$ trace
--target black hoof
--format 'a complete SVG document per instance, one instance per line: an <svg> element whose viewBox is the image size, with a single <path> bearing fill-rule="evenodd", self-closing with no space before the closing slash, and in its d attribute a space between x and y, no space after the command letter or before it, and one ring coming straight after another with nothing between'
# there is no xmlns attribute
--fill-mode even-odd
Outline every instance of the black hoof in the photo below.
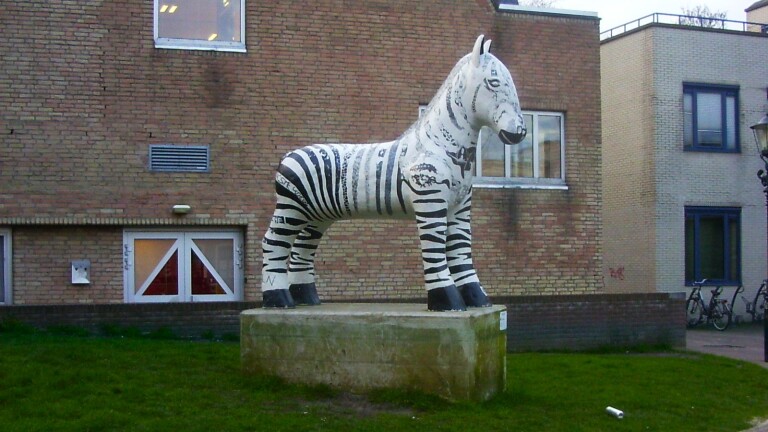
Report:
<svg viewBox="0 0 768 432"><path fill-rule="evenodd" d="M309 305L313 306L322 304L317 293L316 286L314 282L313 283L297 284L291 285L289 289L292 296L296 304L303 305Z"/></svg>
<svg viewBox="0 0 768 432"><path fill-rule="evenodd" d="M469 307L489 307L493 305L479 283L474 282L463 285L458 288L465 303Z"/></svg>
<svg viewBox="0 0 768 432"><path fill-rule="evenodd" d="M288 289L277 289L273 290L268 290L262 292L263 298L262 307L267 308L295 308L295 304L290 292Z"/></svg>
<svg viewBox="0 0 768 432"><path fill-rule="evenodd" d="M444 288L437 288L428 290L428 309L432 311L466 311L467 307L458 290L454 285Z"/></svg>

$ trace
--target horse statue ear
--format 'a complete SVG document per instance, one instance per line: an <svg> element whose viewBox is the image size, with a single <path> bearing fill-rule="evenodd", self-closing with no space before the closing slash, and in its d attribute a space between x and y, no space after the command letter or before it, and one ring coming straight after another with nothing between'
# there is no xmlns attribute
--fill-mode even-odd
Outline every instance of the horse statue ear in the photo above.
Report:
<svg viewBox="0 0 768 432"><path fill-rule="evenodd" d="M483 53L484 35L480 35L477 39L474 45L471 57L471 64L475 67L479 67L480 63L480 57Z"/></svg>
<svg viewBox="0 0 768 432"><path fill-rule="evenodd" d="M492 40L488 40L484 42L483 50L481 54L484 53L490 53L491 44Z"/></svg>

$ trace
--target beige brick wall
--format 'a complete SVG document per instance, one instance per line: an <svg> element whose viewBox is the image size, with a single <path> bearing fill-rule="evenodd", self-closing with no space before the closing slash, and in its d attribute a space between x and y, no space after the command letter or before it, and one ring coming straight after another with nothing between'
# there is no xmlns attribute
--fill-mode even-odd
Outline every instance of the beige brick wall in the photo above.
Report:
<svg viewBox="0 0 768 432"><path fill-rule="evenodd" d="M768 67L758 59L768 54L765 36L740 33L731 33L654 26L607 42L602 45L605 186L605 267L616 267L619 260L627 260L638 266L637 272L625 267L625 281L606 278L608 292L631 289L667 292L686 291L685 278L684 210L686 206L738 207L742 209L741 255L742 277L747 293L754 292L766 274L766 229L765 198L755 174L762 164L756 153L753 137L749 127L762 116L766 107L766 80ZM683 152L683 86L685 82L739 86L739 128L741 153ZM632 231L628 237L615 237L620 230ZM625 195L633 193L638 197L638 206ZM630 176L626 174L627 164L635 167Z"/></svg>
<svg viewBox="0 0 768 432"><path fill-rule="evenodd" d="M757 23L768 24L768 6L763 6L763 7L747 12L746 21L748 22ZM762 31L762 26L750 26L750 31L754 31L758 32Z"/></svg>
<svg viewBox="0 0 768 432"><path fill-rule="evenodd" d="M653 58L649 48L652 42L646 33L642 32L629 35L601 45L602 108L603 112L604 216L605 247L604 270L607 292L652 292L656 289L650 276L656 272L655 247L654 203L656 198L654 179L656 168L653 156L653 136L654 126L651 116L651 74Z"/></svg>
<svg viewBox="0 0 768 432"><path fill-rule="evenodd" d="M659 291L675 291L686 290L684 283L684 206L704 205L742 208L741 252L742 278L748 292L754 292L766 274L766 218L765 197L755 172L763 165L758 157L753 136L749 127L764 115L768 65L755 59L768 56L768 39L759 36L698 31L677 31L665 28L655 28L654 32L655 72L656 77L654 105L655 121L657 125L656 150L658 202L657 213L658 270L656 282ZM682 91L684 82L691 82L739 86L739 132L741 153L725 154L682 151Z"/></svg>

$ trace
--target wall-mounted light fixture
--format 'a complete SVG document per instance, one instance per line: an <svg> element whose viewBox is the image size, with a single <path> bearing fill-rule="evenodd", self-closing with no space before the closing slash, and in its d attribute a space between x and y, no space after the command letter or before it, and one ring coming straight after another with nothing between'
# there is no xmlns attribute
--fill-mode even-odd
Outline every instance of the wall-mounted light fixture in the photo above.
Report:
<svg viewBox="0 0 768 432"><path fill-rule="evenodd" d="M187 214L191 210L191 206L183 204L177 204L172 207L172 211L174 214L181 215Z"/></svg>

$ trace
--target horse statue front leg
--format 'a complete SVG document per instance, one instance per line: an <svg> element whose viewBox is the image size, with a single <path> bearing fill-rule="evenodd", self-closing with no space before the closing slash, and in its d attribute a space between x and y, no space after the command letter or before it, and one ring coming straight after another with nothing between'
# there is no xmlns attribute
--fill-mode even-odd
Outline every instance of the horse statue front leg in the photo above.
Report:
<svg viewBox="0 0 768 432"><path fill-rule="evenodd" d="M409 177L405 182L410 188L413 194L411 201L415 216L419 235L427 294L427 301L428 309L434 311L444 311L451 310L462 311L466 310L466 305L451 276L446 255L446 244L448 228L448 198L451 194L450 189L450 180L441 174L436 166L431 163L425 161L426 156L410 166L407 171Z"/></svg>
<svg viewBox="0 0 768 432"><path fill-rule="evenodd" d="M448 212L448 233L446 243L446 253L451 276L467 306L472 307L486 307L492 304L481 284L474 268L471 249L472 245L471 226L471 189L463 202L457 207Z"/></svg>

